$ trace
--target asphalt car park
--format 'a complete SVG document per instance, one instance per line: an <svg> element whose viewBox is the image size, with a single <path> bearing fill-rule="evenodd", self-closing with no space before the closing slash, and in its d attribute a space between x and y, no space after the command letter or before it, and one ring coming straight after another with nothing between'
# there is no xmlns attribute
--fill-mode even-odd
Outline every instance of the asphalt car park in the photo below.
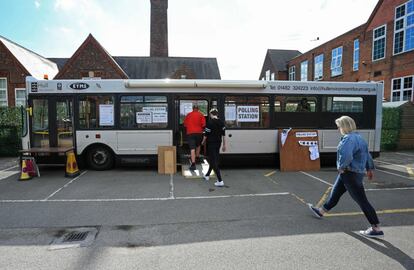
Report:
<svg viewBox="0 0 414 270"><path fill-rule="evenodd" d="M375 161L377 168L373 182L365 181L367 194L378 213L386 235L386 241L376 242L359 237L355 232L367 226L365 218L349 195L345 194L338 205L322 220L315 219L307 208L306 203L320 204L329 193L336 176L336 168L324 167L319 171L309 172L281 172L276 168L223 168L224 187L214 187L214 178L207 182L199 178L186 178L179 173L172 175L159 175L155 169L122 167L107 171L83 170L80 175L72 179L64 178L63 167L41 167L41 176L25 181L17 181L19 173L16 167L2 169L0 184L0 247L11 263L0 268L9 270L23 262L12 254L16 248L24 246L49 255L55 266L60 264L46 250L58 233L71 228L90 227L96 228L99 232L92 246L85 249L91 254L102 248L115 248L118 255L119 248L129 254L141 255L141 263L152 265L156 269L196 267L201 262L194 259L176 264L154 263L154 247L169 261L174 258L180 262L183 254L203 254L203 249L207 247L230 254L226 261L237 267L244 260L239 257L254 255L255 267L269 268L268 260L290 269L306 265L311 269L329 269L329 263L335 263L341 270L348 262L334 256L328 260L325 268L312 258L313 254L320 256L325 252L340 255L345 247L350 256L368 256L375 250L375 261L356 261L350 269L360 269L369 266L385 269L413 269L408 267L414 267L413 253L414 211L414 152L387 152ZM111 265L103 266L98 263L92 267L89 261L81 261L81 267L102 269ZM219 259L211 264L211 268L222 266L223 260ZM27 262L35 260L31 252L27 251ZM69 262L69 269L75 269L80 265L74 264ZM136 261L129 259L127 266L134 266ZM269 253L271 247L279 251L275 254ZM208 251L208 255L215 256L214 251ZM292 257L295 250L300 253ZM177 248L172 251L169 246ZM38 262L40 269L43 264Z"/></svg>

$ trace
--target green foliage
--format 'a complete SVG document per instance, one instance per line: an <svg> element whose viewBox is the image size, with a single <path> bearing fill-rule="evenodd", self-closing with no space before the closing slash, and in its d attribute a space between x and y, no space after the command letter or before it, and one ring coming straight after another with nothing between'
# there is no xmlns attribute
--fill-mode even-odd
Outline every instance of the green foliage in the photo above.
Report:
<svg viewBox="0 0 414 270"><path fill-rule="evenodd" d="M383 108L382 115L382 120L381 143L381 149L386 150L392 150L396 149L399 139L400 130L401 126L401 108Z"/></svg>
<svg viewBox="0 0 414 270"><path fill-rule="evenodd" d="M21 147L21 142L22 120L22 108L5 108L1 107L0 110L0 156L18 156L18 151Z"/></svg>

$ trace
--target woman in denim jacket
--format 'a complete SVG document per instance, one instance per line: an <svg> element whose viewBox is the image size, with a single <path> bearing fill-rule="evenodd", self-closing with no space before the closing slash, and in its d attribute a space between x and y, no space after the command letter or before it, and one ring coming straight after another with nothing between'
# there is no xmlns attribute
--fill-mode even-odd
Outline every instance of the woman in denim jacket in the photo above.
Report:
<svg viewBox="0 0 414 270"><path fill-rule="evenodd" d="M383 237L384 233L379 226L379 221L376 212L366 197L365 190L363 184L363 178L366 173L369 180L373 179L373 174L374 164L365 141L356 130L356 125L353 119L347 116L343 116L335 120L335 122L341 134L343 135L337 148L337 166L338 174L330 195L328 199L321 208L314 207L312 204L308 204L311 211L317 218L322 218L325 213L335 207L342 195L347 191L349 192L354 201L356 201L371 225L368 229L359 233L367 237Z"/></svg>

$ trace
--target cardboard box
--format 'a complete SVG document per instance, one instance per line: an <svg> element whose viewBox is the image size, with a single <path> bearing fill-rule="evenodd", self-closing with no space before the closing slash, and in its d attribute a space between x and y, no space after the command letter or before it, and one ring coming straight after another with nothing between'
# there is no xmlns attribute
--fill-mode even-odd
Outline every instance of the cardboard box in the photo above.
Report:
<svg viewBox="0 0 414 270"><path fill-rule="evenodd" d="M158 146L158 173L161 174L175 174L177 170L176 161L176 147L174 146Z"/></svg>

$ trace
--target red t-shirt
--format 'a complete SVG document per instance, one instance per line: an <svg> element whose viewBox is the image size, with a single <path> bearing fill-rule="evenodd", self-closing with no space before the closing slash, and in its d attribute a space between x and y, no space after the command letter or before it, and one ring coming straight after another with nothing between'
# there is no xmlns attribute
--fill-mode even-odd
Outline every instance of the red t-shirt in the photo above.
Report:
<svg viewBox="0 0 414 270"><path fill-rule="evenodd" d="M202 133L206 123L204 115L198 111L193 111L189 113L188 113L184 121L184 125L186 128L187 134Z"/></svg>

